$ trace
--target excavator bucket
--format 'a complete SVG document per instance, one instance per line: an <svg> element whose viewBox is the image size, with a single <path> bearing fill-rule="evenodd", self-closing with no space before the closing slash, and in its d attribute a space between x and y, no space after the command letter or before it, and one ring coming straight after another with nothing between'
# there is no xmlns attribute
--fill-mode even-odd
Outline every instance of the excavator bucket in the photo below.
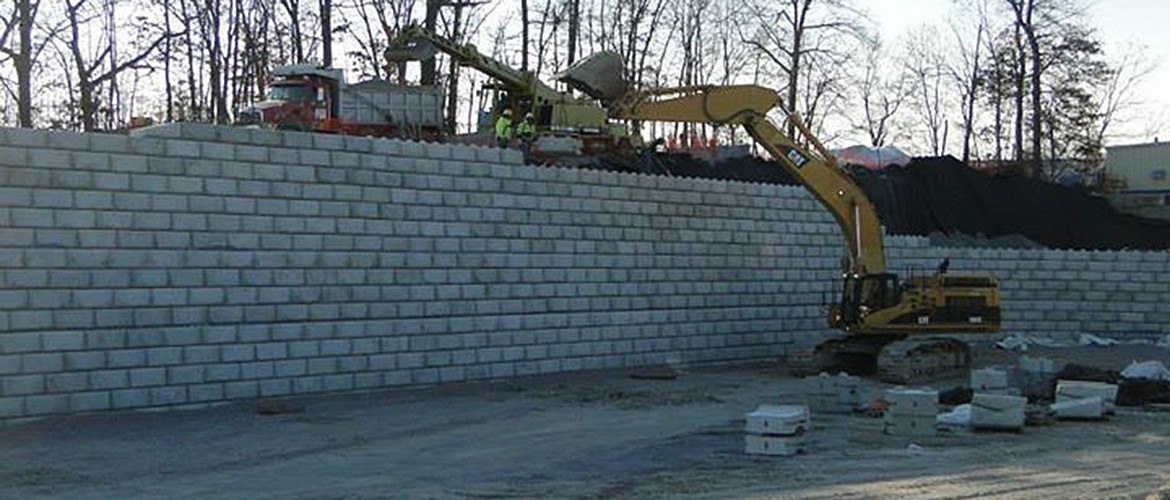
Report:
<svg viewBox="0 0 1170 500"><path fill-rule="evenodd" d="M424 40L414 40L404 41L400 40L393 43L384 51L384 57L389 62L421 61L433 58L438 53L438 48L432 44Z"/></svg>
<svg viewBox="0 0 1170 500"><path fill-rule="evenodd" d="M613 52L603 51L589 56L581 60L558 75L557 79L575 89L604 102L612 102L622 97L627 91L627 83L624 78L623 71L623 62L621 56Z"/></svg>

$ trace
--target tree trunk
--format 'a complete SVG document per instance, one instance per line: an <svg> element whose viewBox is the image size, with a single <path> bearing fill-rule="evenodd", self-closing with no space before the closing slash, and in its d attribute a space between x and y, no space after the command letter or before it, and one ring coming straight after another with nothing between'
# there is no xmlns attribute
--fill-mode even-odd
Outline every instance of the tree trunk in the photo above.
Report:
<svg viewBox="0 0 1170 500"><path fill-rule="evenodd" d="M567 47L568 52L567 65L570 66L574 64L576 57L577 46L580 29L580 7L579 0L569 0L569 21Z"/></svg>
<svg viewBox="0 0 1170 500"><path fill-rule="evenodd" d="M1031 161L1033 177L1040 179L1043 175L1043 164L1041 152L1042 134L1042 118L1041 57L1039 43L1034 28L1027 30L1029 45L1031 52L1031 104L1032 108L1031 125L1031 143L1032 157Z"/></svg>
<svg viewBox="0 0 1170 500"><path fill-rule="evenodd" d="M790 56L790 62L788 80L787 99L790 112L797 112L798 87L803 53L803 38L805 27L805 21L813 0L793 0L792 5L793 9L792 18L793 38ZM790 138L796 136L796 125L790 121L787 125L787 132Z"/></svg>
<svg viewBox="0 0 1170 500"><path fill-rule="evenodd" d="M521 12L522 38L521 65L521 71L528 71L529 65L529 30L528 7L528 0L521 0L520 5Z"/></svg>
<svg viewBox="0 0 1170 500"><path fill-rule="evenodd" d="M432 33L435 32L441 0L426 0L426 9L424 23L425 29ZM421 74L419 82L423 85L434 85L436 82L436 59L433 57L420 62L420 67Z"/></svg>
<svg viewBox="0 0 1170 500"><path fill-rule="evenodd" d="M445 127L448 133L454 134L456 127L456 121L458 101L458 85L459 67L455 58L449 58L447 100L447 108L445 116ZM456 4L454 10L453 23L451 33L451 39L456 41L460 39L461 19L463 8L463 4Z"/></svg>
<svg viewBox="0 0 1170 500"><path fill-rule="evenodd" d="M163 71L166 105L165 120L168 122L174 122L174 91L172 85L171 65L172 61L172 41L169 37L165 43L163 56L164 62L164 71ZM163 6L164 14L164 27L167 33L172 33L171 20L171 5L170 0L164 0Z"/></svg>
<svg viewBox="0 0 1170 500"><path fill-rule="evenodd" d="M20 52L15 56L14 64L17 75L18 94L17 98L18 118L18 127L33 128L31 91L32 83L32 62L33 57L32 34L35 18L35 12L39 6L39 0L35 3L31 3L30 0L17 0L18 18L18 28L20 40Z"/></svg>
<svg viewBox="0 0 1170 500"><path fill-rule="evenodd" d="M320 0L320 10L322 43L322 64L326 67L332 68L332 33L331 22L332 0Z"/></svg>
<svg viewBox="0 0 1170 500"><path fill-rule="evenodd" d="M1013 160L1018 162L1023 160L1023 126L1024 102L1026 79L1026 56L1023 45L1021 27L1017 24L1015 33L1016 61L1016 72L1015 79L1016 86L1014 98L1015 102L1014 136L1013 149Z"/></svg>

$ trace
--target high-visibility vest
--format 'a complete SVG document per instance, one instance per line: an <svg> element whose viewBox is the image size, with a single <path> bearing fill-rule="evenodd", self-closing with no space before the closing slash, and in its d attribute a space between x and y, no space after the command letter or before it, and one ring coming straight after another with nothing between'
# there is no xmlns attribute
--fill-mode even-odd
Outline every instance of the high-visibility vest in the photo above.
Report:
<svg viewBox="0 0 1170 500"><path fill-rule="evenodd" d="M495 125L495 129L496 137L500 139L507 139L511 137L513 131L512 128L512 120L505 116L500 116Z"/></svg>
<svg viewBox="0 0 1170 500"><path fill-rule="evenodd" d="M516 133L518 137L525 138L529 138L535 135L536 131L534 124L530 123L530 122L526 120L519 123L516 127Z"/></svg>

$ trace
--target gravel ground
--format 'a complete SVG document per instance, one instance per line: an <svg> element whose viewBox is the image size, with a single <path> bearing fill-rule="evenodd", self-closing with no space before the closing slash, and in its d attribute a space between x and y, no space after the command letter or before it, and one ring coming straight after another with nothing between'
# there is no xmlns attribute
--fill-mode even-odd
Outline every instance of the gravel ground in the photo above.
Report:
<svg viewBox="0 0 1170 500"><path fill-rule="evenodd" d="M0 498L680 498L854 498L883 497L1142 498L1170 484L1170 414L1123 408L1107 422L1062 422L1014 434L950 433L922 440L882 435L880 418L815 415L808 454L787 458L743 455L743 414L764 403L800 403L800 383L774 364L683 368L674 380L635 380L625 371L590 372L509 381L295 399L262 415L256 401L190 411L113 413L56 418L0 427ZM1147 346L1053 349L1048 356L1117 368L1134 359L1169 359L1167 351ZM1016 354L984 349L976 350L980 364L1008 364ZM867 388L879 390L882 384L866 381ZM940 389L962 381L941 381Z"/></svg>

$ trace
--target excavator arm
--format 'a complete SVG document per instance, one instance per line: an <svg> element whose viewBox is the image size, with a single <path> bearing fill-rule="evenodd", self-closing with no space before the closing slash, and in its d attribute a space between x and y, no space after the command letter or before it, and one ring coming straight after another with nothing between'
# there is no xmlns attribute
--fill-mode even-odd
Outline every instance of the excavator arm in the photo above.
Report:
<svg viewBox="0 0 1170 500"><path fill-rule="evenodd" d="M767 112L779 109L780 97L775 91L761 86L740 85L709 87L686 87L629 93L611 108L611 118L650 121L683 122L741 126L815 196L829 210L842 230L849 251L843 272L853 276L884 273L883 232L874 207L857 184L839 167L832 154L827 151L794 113L784 112L785 121L799 132L800 142L786 134L768 119Z"/></svg>
<svg viewBox="0 0 1170 500"><path fill-rule="evenodd" d="M512 90L546 103L558 100L559 93L528 72L517 70L495 59L480 53L473 44L460 44L435 34L418 25L411 25L402 29L394 40L384 52L385 59L389 62L411 61L427 59L434 56L436 51L444 53L453 58L460 65L478 70Z"/></svg>

